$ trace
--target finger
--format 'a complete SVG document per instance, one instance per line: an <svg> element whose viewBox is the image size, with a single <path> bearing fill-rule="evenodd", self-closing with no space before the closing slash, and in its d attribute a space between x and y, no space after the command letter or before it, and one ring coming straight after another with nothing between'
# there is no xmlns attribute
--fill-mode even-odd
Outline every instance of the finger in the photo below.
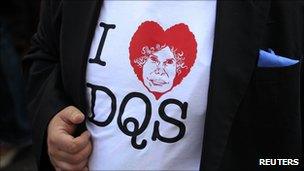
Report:
<svg viewBox="0 0 304 171"><path fill-rule="evenodd" d="M64 110L60 112L60 115L59 115L62 120L66 123L70 125L80 124L80 123L84 121L85 117L83 113L75 107L74 106L70 106L64 109Z"/></svg>
<svg viewBox="0 0 304 171"><path fill-rule="evenodd" d="M60 170L78 171L86 169L84 168L87 167L88 160L84 160L86 161L83 161L77 164L70 164L65 162L59 161L55 161L57 166L58 166L59 169L60 167Z"/></svg>
<svg viewBox="0 0 304 171"><path fill-rule="evenodd" d="M83 150L75 154L71 154L60 150L58 150L54 153L52 154L55 159L61 161L66 162L70 164L75 164L79 163L84 160L88 160L89 157L92 151L92 147L91 144L88 144Z"/></svg>
<svg viewBox="0 0 304 171"><path fill-rule="evenodd" d="M56 134L58 135L53 136L50 140L50 148L57 148L64 151L72 151L76 149L76 144L73 143L74 139L74 137L66 133L65 131L61 130L61 131Z"/></svg>
<svg viewBox="0 0 304 171"><path fill-rule="evenodd" d="M81 136L75 138L68 134L63 134L65 133L61 134L63 135L57 136L56 144L57 143L55 146L59 149L68 153L73 154L77 153L81 151L91 142L90 137L90 133L87 131L86 131L80 135Z"/></svg>
<svg viewBox="0 0 304 171"><path fill-rule="evenodd" d="M79 136L73 139L75 140L73 142L76 146L76 148L72 151L69 153L77 153L82 150L91 143L91 138L90 140L91 135L90 135L89 131L86 131L84 132Z"/></svg>

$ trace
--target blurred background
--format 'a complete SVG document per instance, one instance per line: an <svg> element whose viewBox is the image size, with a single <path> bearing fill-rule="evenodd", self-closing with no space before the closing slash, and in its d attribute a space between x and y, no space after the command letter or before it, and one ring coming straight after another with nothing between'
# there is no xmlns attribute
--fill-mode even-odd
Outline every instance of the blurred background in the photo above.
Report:
<svg viewBox="0 0 304 171"><path fill-rule="evenodd" d="M40 0L1 0L0 3L0 170L10 171L37 170L31 146L32 142L31 137L31 125L28 118L25 104L24 81L22 75L21 61L23 56L26 54L29 48L32 35L35 33L39 18L39 14Z"/></svg>

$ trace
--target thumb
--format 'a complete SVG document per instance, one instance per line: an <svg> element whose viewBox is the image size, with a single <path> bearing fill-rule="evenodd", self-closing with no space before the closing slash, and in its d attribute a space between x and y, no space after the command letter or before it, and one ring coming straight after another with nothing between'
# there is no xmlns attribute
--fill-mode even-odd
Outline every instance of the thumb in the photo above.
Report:
<svg viewBox="0 0 304 171"><path fill-rule="evenodd" d="M62 120L67 124L72 126L78 124L82 123L84 121L85 117L84 115L80 110L73 106L70 106L64 109L64 110L60 112L60 115L59 115Z"/></svg>

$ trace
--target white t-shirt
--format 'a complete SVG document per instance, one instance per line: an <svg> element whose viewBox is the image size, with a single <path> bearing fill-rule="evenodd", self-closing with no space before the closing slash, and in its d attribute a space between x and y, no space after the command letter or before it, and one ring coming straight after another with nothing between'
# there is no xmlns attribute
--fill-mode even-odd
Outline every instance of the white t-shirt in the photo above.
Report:
<svg viewBox="0 0 304 171"><path fill-rule="evenodd" d="M87 84L87 95L90 108L89 118L86 125L92 135L93 151L90 157L89 168L93 170L198 170L201 158L205 115L206 110L210 68L213 46L215 18L216 12L216 1L104 1L102 7L91 46L87 68L86 80Z"/></svg>

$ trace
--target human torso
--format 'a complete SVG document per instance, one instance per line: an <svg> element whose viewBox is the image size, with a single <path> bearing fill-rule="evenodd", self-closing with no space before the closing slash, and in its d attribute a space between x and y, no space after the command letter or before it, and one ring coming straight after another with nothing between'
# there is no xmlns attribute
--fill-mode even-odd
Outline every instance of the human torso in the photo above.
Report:
<svg viewBox="0 0 304 171"><path fill-rule="evenodd" d="M104 1L100 14L91 46L86 74L88 103L91 107L90 117L87 121L87 128L92 133L93 150L88 167L93 170L126 169L179 170L198 170L201 158L205 115L209 82L209 75L213 44L216 5L216 1ZM105 41L101 41L103 36Z"/></svg>

